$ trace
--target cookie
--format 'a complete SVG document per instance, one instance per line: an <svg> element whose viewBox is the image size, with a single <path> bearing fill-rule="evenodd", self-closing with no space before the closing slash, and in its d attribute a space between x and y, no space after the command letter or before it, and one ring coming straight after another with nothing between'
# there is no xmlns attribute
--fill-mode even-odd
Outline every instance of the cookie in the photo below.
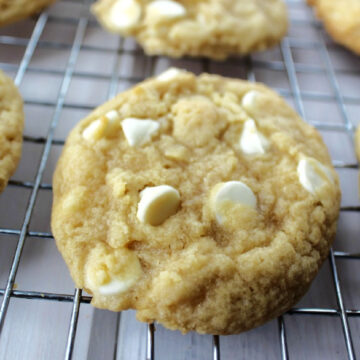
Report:
<svg viewBox="0 0 360 360"><path fill-rule="evenodd" d="M283 0L263 0L259 1L237 0L204 0L200 1L186 0L177 1L171 0L100 0L92 6L92 10L98 20L107 30L125 36L134 36L148 55L166 55L177 58L184 56L202 56L217 59L224 59L233 54L246 54L268 48L278 43L285 34L288 26L286 7Z"/></svg>
<svg viewBox="0 0 360 360"><path fill-rule="evenodd" d="M24 122L23 103L22 99L17 89L12 80L5 75L1 70L0 73L0 192L2 192L7 184L8 180L15 170L21 155L23 123Z"/></svg>
<svg viewBox="0 0 360 360"><path fill-rule="evenodd" d="M44 8L57 0L0 0L0 27L23 19L29 16L39 12Z"/></svg>
<svg viewBox="0 0 360 360"><path fill-rule="evenodd" d="M360 162L360 126L358 126L356 130L355 137L355 150L358 161Z"/></svg>
<svg viewBox="0 0 360 360"><path fill-rule="evenodd" d="M314 7L317 15L324 23L326 30L328 31L335 41L360 55L360 2L357 0L307 0L308 4Z"/></svg>
<svg viewBox="0 0 360 360"><path fill-rule="evenodd" d="M217 334L233 334L255 327L286 311L303 296L327 255L335 234L340 198L339 182L326 148L318 132L303 121L281 97L263 85L206 74L197 77L191 73L171 68L159 76L144 82L99 107L73 129L67 140L53 178L54 194L52 216L52 228L57 245L69 268L76 285L92 294L92 304L97 307L117 311L133 308L137 310L137 319L147 322L156 321L171 329Z"/></svg>

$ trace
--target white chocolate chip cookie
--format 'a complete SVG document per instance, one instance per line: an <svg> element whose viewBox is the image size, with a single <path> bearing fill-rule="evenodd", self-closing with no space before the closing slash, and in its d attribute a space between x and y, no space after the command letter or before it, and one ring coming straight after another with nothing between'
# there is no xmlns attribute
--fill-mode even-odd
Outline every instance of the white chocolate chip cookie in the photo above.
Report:
<svg viewBox="0 0 360 360"><path fill-rule="evenodd" d="M261 0L255 1L241 0L112 0L100 0L92 6L92 10L99 21L107 30L125 36L134 36L148 55L167 55L172 57L193 56L204 56L217 59L223 59L234 54L246 54L256 51L263 50L274 45L280 41L287 31L287 17L286 8L283 0Z"/></svg>
<svg viewBox="0 0 360 360"><path fill-rule="evenodd" d="M357 157L357 158L360 163L360 126L358 126L355 133L355 150Z"/></svg>
<svg viewBox="0 0 360 360"><path fill-rule="evenodd" d="M359 55L360 55L360 0L307 0L309 5L313 6L319 19L324 22L324 25L326 29L336 42L346 47Z"/></svg>
<svg viewBox="0 0 360 360"><path fill-rule="evenodd" d="M8 180L15 170L21 155L23 126L24 120L23 101L17 89L10 78L9 78L0 70L0 193L2 192L7 184Z"/></svg>
<svg viewBox="0 0 360 360"><path fill-rule="evenodd" d="M286 311L303 296L328 253L335 233L340 201L339 183L326 148L318 132L299 117L281 97L263 85L205 74L198 77L186 71L171 69L157 77L144 82L99 107L76 126L68 138L54 176L54 197L52 217L52 228L58 247L69 267L76 285L85 289L93 295L92 304L97 307L118 311L130 308L136 309L138 320L149 322L156 321L171 329L217 334L237 333L257 326Z"/></svg>
<svg viewBox="0 0 360 360"><path fill-rule="evenodd" d="M0 0L0 27L23 19L31 15L35 14L39 12L47 6L56 1L57 0Z"/></svg>

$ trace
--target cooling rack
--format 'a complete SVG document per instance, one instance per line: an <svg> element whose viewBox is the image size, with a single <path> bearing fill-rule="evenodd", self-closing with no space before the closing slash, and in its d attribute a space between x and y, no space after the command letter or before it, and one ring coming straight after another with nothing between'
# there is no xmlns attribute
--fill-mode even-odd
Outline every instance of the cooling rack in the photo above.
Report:
<svg viewBox="0 0 360 360"><path fill-rule="evenodd" d="M37 17L0 29L0 68L13 77L25 100L26 121L23 156L19 168L0 198L0 358L5 359L186 359L349 359L355 359L359 353L360 317L360 245L358 239L360 219L357 183L358 166L353 149L353 133L360 120L360 62L358 58L333 43L302 0L288 0L291 28L288 35L276 49L244 58L234 58L224 63L200 59L171 60L164 57L146 57L132 40L109 35L99 27L88 11L89 1L63 0ZM92 297L75 288L55 247L49 224L51 201L51 176L65 139L72 126L93 108L112 96L149 76L159 73L170 66L178 66L199 73L203 71L264 82L283 95L305 120L318 128L328 146L335 166L340 175L343 194L338 233L333 249L309 292L297 306L276 320L247 333L229 337L186 335L168 331L158 325L137 323L131 310L118 314L93 309L89 304Z"/></svg>

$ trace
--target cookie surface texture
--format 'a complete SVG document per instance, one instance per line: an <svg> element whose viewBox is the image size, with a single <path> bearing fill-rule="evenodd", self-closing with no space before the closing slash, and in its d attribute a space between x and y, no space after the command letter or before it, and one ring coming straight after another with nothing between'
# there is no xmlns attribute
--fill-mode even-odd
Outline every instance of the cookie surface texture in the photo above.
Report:
<svg viewBox="0 0 360 360"><path fill-rule="evenodd" d="M245 54L266 49L278 43L286 33L288 24L286 7L283 0L262 0L258 1L238 0L184 0L180 1L168 0L100 0L92 6L92 10L100 23L109 31L123 35L135 37L148 55L167 55L172 57L191 56L203 56L222 60L232 54Z"/></svg>
<svg viewBox="0 0 360 360"><path fill-rule="evenodd" d="M2 192L7 184L8 180L15 170L21 155L23 123L24 122L23 103L22 99L12 80L5 75L1 70L0 72L0 192Z"/></svg>
<svg viewBox="0 0 360 360"><path fill-rule="evenodd" d="M144 82L99 107L75 127L68 138L54 175L54 199L52 217L52 229L58 246L78 287L84 288L93 295L92 304L97 307L118 311L131 308L136 309L138 320L149 322L156 321L169 328L202 333L227 334L237 333L257 326L287 310L305 293L327 255L335 234L340 198L338 179L325 146L316 130L302 121L281 97L263 85L205 74L198 77L186 71L171 69L156 77Z"/></svg>
<svg viewBox="0 0 360 360"><path fill-rule="evenodd" d="M307 0L309 5L311 5L315 8L316 13L320 20L324 22L325 27L335 41L360 55L360 1L356 0Z"/></svg>
<svg viewBox="0 0 360 360"><path fill-rule="evenodd" d="M47 6L56 1L57 0L0 0L0 26L2 26L18 21L34 14L40 11Z"/></svg>

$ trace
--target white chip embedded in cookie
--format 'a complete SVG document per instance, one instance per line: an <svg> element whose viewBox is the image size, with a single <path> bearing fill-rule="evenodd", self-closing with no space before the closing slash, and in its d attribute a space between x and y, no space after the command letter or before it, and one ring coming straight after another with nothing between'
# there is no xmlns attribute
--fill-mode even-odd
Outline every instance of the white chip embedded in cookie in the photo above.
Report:
<svg viewBox="0 0 360 360"><path fill-rule="evenodd" d="M161 22L162 21L166 21L182 17L186 15L186 10L184 6L179 3L175 1L169 0L156 0L151 2L147 5L146 10L147 16L153 20Z"/></svg>
<svg viewBox="0 0 360 360"><path fill-rule="evenodd" d="M174 188L170 186L166 185L161 185L154 187L148 187L143 190L140 194L140 201L138 207L137 216L139 220L143 223L149 224L154 226L161 225L166 219L175 214L178 210L180 203L180 195L178 191Z"/></svg>
<svg viewBox="0 0 360 360"><path fill-rule="evenodd" d="M106 123L107 122L102 119L98 119L93 122L87 127L85 129L82 134L83 138L88 141L95 141L101 138L106 128Z"/></svg>
<svg viewBox="0 0 360 360"><path fill-rule="evenodd" d="M224 205L233 204L240 204L246 207L255 208L257 203L256 197L251 189L247 185L240 181L229 181L229 182L218 184L213 191L214 192L212 202L213 211L219 224L222 224L224 215L222 212Z"/></svg>
<svg viewBox="0 0 360 360"><path fill-rule="evenodd" d="M255 90L250 90L252 91L247 92L242 99L242 105L246 111L248 111L250 114L258 105L258 98L262 96L259 92Z"/></svg>
<svg viewBox="0 0 360 360"><path fill-rule="evenodd" d="M333 178L330 170L314 158L304 157L299 162L297 169L299 180L303 187L308 191L314 195L325 183L329 182L333 182Z"/></svg>
<svg viewBox="0 0 360 360"><path fill-rule="evenodd" d="M127 118L123 120L121 124L126 138L130 146L140 146L150 141L152 136L159 130L160 124L156 121L148 119Z"/></svg>
<svg viewBox="0 0 360 360"><path fill-rule="evenodd" d="M82 136L85 140L89 142L93 142L98 140L105 136L109 135L120 126L120 118L119 113L115 110L111 110L105 114L105 115L89 124L83 131Z"/></svg>
<svg viewBox="0 0 360 360"><path fill-rule="evenodd" d="M140 262L134 253L126 249L116 250L114 254L110 254L103 249L96 249L88 258L93 261L88 261L86 276L86 285L90 290L105 296L118 295L127 291L136 284L136 283L143 274ZM115 272L111 269L111 265L115 267Z"/></svg>
<svg viewBox="0 0 360 360"><path fill-rule="evenodd" d="M286 6L283 0L272 0L270 5L267 1L260 1L238 0L234 1L224 0L179 1L171 0L114 0L98 0L92 7L93 12L101 24L108 30L124 36L134 36L148 55L166 55L177 58L185 56L204 56L217 59L224 59L234 54L245 54L263 50L277 44L286 33L288 25Z"/></svg>
<svg viewBox="0 0 360 360"><path fill-rule="evenodd" d="M174 79L179 75L181 74L181 70L176 68L171 68L158 75L157 78L160 81L164 81L164 82L173 80Z"/></svg>
<svg viewBox="0 0 360 360"><path fill-rule="evenodd" d="M120 117L118 111L114 110L112 110L105 114L106 115L104 116L108 119L109 123L113 124L119 121L120 119Z"/></svg>
<svg viewBox="0 0 360 360"><path fill-rule="evenodd" d="M92 305L114 311L136 309L139 321L158 322L171 329L213 334L234 334L256 327L288 310L303 296L329 252L335 234L340 201L339 181L326 148L317 130L305 123L281 97L263 85L209 74L195 75L184 70L178 71L174 69L159 77L154 77L123 93L98 108L76 126L68 137L54 175L53 194L52 230L58 247L70 269L77 287L86 289L92 296ZM102 121L107 125L99 140L89 142L82 137L90 125L95 136ZM252 92L262 95L257 97L251 111L245 109L250 102L243 96Z"/></svg>
<svg viewBox="0 0 360 360"><path fill-rule="evenodd" d="M127 31L136 26L140 19L142 11L140 4L135 0L116 0L112 6L109 15L110 23L120 31Z"/></svg>
<svg viewBox="0 0 360 360"><path fill-rule="evenodd" d="M246 120L240 140L240 147L242 151L246 154L251 155L260 155L265 154L266 150L270 147L269 141L268 141L263 134L258 131L254 120L251 119Z"/></svg>

